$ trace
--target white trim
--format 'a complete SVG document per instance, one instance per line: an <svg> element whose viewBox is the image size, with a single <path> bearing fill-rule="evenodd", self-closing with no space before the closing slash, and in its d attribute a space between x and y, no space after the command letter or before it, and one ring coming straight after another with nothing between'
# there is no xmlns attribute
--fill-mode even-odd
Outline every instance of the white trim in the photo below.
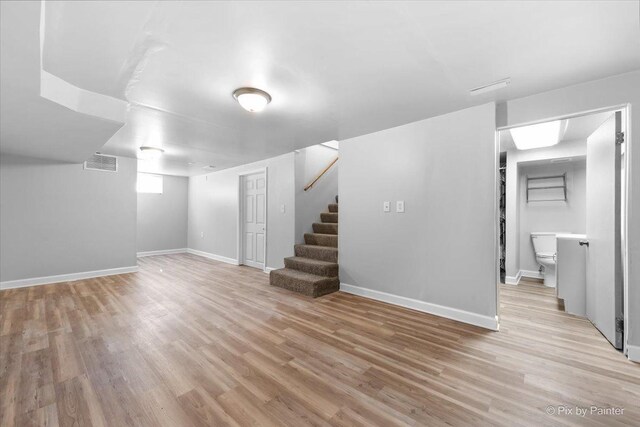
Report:
<svg viewBox="0 0 640 427"><path fill-rule="evenodd" d="M341 283L340 290L344 292L400 306L431 314L496 331L498 330L498 323L497 316L491 317L453 308L418 300L360 287Z"/></svg>
<svg viewBox="0 0 640 427"><path fill-rule="evenodd" d="M175 249L159 250L149 251L137 252L137 256L138 258L142 257L173 254L186 253L188 252L188 248L178 248L180 249Z"/></svg>
<svg viewBox="0 0 640 427"><path fill-rule="evenodd" d="M238 260L231 258L198 250L188 248L187 253L195 255L222 262L234 265L239 265Z"/></svg>
<svg viewBox="0 0 640 427"><path fill-rule="evenodd" d="M631 345L627 344L626 349L627 347L627 356L629 360L633 362L640 363L640 346Z"/></svg>
<svg viewBox="0 0 640 427"><path fill-rule="evenodd" d="M517 276L506 276L505 279L505 284L514 285L518 285L520 280L522 276L522 271L518 271L516 275Z"/></svg>
<svg viewBox="0 0 640 427"><path fill-rule="evenodd" d="M520 278L525 277L529 278L544 279L544 274L543 274L538 271L520 270L518 274L519 276L518 283L520 279Z"/></svg>
<svg viewBox="0 0 640 427"><path fill-rule="evenodd" d="M623 321L626 329L623 333L623 349L630 347L628 344L628 339L631 328L631 323L629 317L630 310L629 305L629 251L630 247L629 238L630 236L629 231L630 223L629 219L632 212L632 202L631 198L632 192L632 159L631 154L632 150L632 146L631 142L633 137L632 132L632 104L629 102L624 110L625 118L625 129L623 129L625 136L624 150L625 170L624 178L625 193L621 195L621 203L624 203L625 212L622 211L624 224L620 223L624 228L624 254L622 259L623 265ZM632 360L640 362L640 347L636 346L630 346L635 347L634 356Z"/></svg>
<svg viewBox="0 0 640 427"><path fill-rule="evenodd" d="M272 271L276 270L278 268L269 267L265 267L264 272L268 274L269 273Z"/></svg>
<svg viewBox="0 0 640 427"><path fill-rule="evenodd" d="M627 108L630 104L626 103L616 105L578 112L576 113L563 115L532 121L508 125L497 127L496 129L498 132L520 127L528 126L538 124L554 121L581 117L610 111L612 112L620 110Z"/></svg>
<svg viewBox="0 0 640 427"><path fill-rule="evenodd" d="M57 275L23 279L0 282L0 290L19 288L40 285L67 282L92 278L99 277L138 272L138 265L134 266L109 269Z"/></svg>
<svg viewBox="0 0 640 427"><path fill-rule="evenodd" d="M494 178L494 213L493 230L495 238L494 241L494 283L499 284L501 276L500 260L501 258L500 237L500 196L501 192L500 167L500 140L498 132L494 132L494 163L493 167L494 173L493 180ZM497 322L496 330L499 328L500 314L500 295L501 289L499 285L494 288L495 294L495 318ZM494 122L497 114L497 104L494 102ZM506 248L505 250L505 269L506 267ZM506 176L506 168L505 170L505 178Z"/></svg>

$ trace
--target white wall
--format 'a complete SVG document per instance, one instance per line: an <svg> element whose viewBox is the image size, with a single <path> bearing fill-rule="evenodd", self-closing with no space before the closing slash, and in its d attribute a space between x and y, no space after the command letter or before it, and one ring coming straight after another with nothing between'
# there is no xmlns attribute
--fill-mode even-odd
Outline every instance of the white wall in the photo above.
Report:
<svg viewBox="0 0 640 427"><path fill-rule="evenodd" d="M340 146L340 216L339 253L341 289L407 306L495 329L497 269L496 223L497 165L495 142L495 105L491 103L343 141ZM383 201L392 201L392 207L398 199L405 201L406 213L383 213Z"/></svg>
<svg viewBox="0 0 640 427"><path fill-rule="evenodd" d="M520 168L520 252L519 269L526 271L538 271L539 267L535 257L535 253L530 235L535 231L548 231L567 232L577 234L584 234L586 229L586 162L584 158L563 164L542 164L526 165ZM559 175L566 173L567 185L567 202L526 202L526 180L527 176L533 177Z"/></svg>
<svg viewBox="0 0 640 427"><path fill-rule="evenodd" d="M629 200L629 215L627 219L629 239L628 243L628 276L626 280L629 289L626 300L628 319L626 330L629 345L634 346L634 352L640 360L640 70L633 72L563 88L507 102L501 122L507 125L514 125L591 110L626 103L631 103L631 117L630 130L631 135L627 135L627 153L630 163L630 177L627 188Z"/></svg>
<svg viewBox="0 0 640 427"><path fill-rule="evenodd" d="M521 200L519 165L529 162L533 162L555 158L564 158L586 156L586 140L578 140L576 141L566 141L554 146L528 150L508 150L507 155L506 188L506 248L505 261L507 282L515 283L520 268L521 250L520 213L519 207Z"/></svg>
<svg viewBox="0 0 640 427"><path fill-rule="evenodd" d="M304 239L304 233L312 233L312 223L320 221L319 217L321 212L326 212L328 203L335 203L335 197L338 193L338 185L339 167L337 163L310 189L304 192L304 187L323 171L332 160L338 156L338 151L322 145L317 145L299 150L295 153L295 172L296 176L295 189L295 218L296 224L295 239L297 243L302 243Z"/></svg>
<svg viewBox="0 0 640 427"><path fill-rule="evenodd" d="M119 158L119 169L117 173L83 170L82 164L70 164L2 154L0 174L0 278L2 282L121 268L135 268L137 264L136 257L136 159Z"/></svg>
<svg viewBox="0 0 640 427"><path fill-rule="evenodd" d="M238 211L239 207L238 192L239 174L264 167L268 168L267 198L267 268L280 268L284 266L283 257L292 256L295 237L295 201L294 192L295 178L294 153L289 153L281 156L229 169L189 178L188 217L188 245L190 249L208 253L232 262L238 260ZM282 204L285 212L281 212Z"/></svg>
<svg viewBox="0 0 640 427"><path fill-rule="evenodd" d="M137 193L137 252L145 252L187 248L188 177L164 175L163 180L163 194Z"/></svg>

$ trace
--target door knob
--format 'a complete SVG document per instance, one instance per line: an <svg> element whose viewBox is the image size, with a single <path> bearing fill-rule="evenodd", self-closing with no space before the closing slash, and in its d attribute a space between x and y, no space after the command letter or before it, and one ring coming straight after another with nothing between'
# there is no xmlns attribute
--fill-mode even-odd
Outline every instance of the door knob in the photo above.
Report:
<svg viewBox="0 0 640 427"><path fill-rule="evenodd" d="M581 240L578 242L580 246L585 246L589 247L589 241Z"/></svg>

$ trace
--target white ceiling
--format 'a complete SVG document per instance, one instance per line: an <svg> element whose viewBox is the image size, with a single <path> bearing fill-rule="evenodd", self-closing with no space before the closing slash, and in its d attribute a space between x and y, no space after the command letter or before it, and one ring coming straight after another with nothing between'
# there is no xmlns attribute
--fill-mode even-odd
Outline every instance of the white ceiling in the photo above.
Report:
<svg viewBox="0 0 640 427"><path fill-rule="evenodd" d="M584 141L586 144L586 139L603 123L614 113L612 111L604 112L571 118L566 120L566 129L561 138L559 143L575 141ZM509 130L500 131L500 152L516 150L517 149L514 143L513 139Z"/></svg>
<svg viewBox="0 0 640 427"><path fill-rule="evenodd" d="M40 49L39 16L40 4L36 2L4 2L0 3L0 42L0 147L2 152L65 161L82 161L108 141L111 136L121 128L122 124L78 113L45 99L40 96Z"/></svg>
<svg viewBox="0 0 640 427"><path fill-rule="evenodd" d="M141 170L187 175L202 173L205 165L214 164L220 169L261 159L330 140L340 140L486 102L506 100L640 68L639 1L471 2L149 2L47 2L43 28L42 69L82 89L125 100L130 105L124 126L72 112L34 95L39 70L40 2L2 3L2 151L73 160L82 152L86 157L95 150L132 157L140 145L161 145L167 152L160 163L140 162ZM260 114L242 111L230 94L240 86L254 86L270 92L274 101ZM497 92L471 97L468 89L510 76L512 85ZM5 103L5 89L12 95ZM57 118L69 114L76 118ZM64 132L56 128L63 122Z"/></svg>

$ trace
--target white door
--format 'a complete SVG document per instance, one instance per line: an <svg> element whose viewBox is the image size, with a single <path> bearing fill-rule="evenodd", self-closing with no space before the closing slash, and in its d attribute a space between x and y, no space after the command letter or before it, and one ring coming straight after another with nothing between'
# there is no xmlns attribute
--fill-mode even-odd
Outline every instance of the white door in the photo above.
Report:
<svg viewBox="0 0 640 427"><path fill-rule="evenodd" d="M617 142L617 137L621 131L621 112L616 112L587 139L587 160L586 179L587 185L586 210L586 230L588 245L584 245L587 263L586 305L587 317L616 348L622 348L622 331L618 329L616 319L622 319L623 296L621 247L620 180L620 146Z"/></svg>
<svg viewBox="0 0 640 427"><path fill-rule="evenodd" d="M264 269L265 257L266 217L266 178L264 172L247 175L242 177L241 183L243 186L242 196L241 263L256 268Z"/></svg>

